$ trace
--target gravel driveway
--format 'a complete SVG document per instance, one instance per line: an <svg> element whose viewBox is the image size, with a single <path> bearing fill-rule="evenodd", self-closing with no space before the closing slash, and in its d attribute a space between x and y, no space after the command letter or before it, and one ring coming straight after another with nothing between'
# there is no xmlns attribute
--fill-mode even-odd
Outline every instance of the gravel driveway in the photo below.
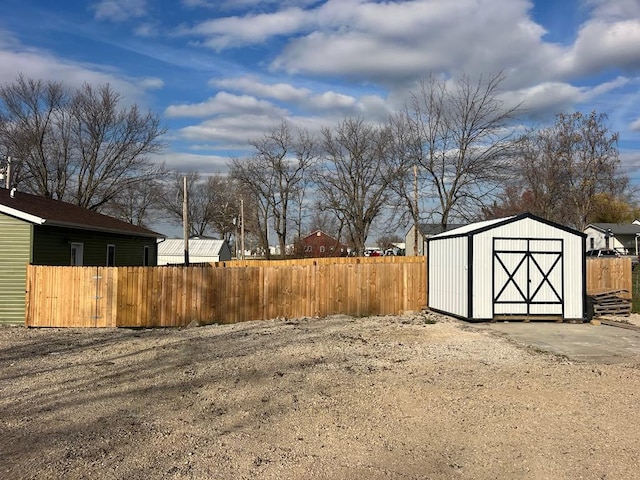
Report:
<svg viewBox="0 0 640 480"><path fill-rule="evenodd" d="M0 479L309 479L636 479L640 470L640 357L620 364L579 363L524 347L489 332L432 313L413 316L279 320L185 329L120 330L0 328Z"/></svg>

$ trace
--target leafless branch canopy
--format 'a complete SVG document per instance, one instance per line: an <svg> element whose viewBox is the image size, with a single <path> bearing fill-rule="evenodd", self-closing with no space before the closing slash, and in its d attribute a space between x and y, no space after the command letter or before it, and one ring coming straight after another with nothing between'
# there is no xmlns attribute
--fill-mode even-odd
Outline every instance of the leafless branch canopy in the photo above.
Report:
<svg viewBox="0 0 640 480"><path fill-rule="evenodd" d="M19 76L15 82L0 87L0 142L6 153L18 160L15 181L21 189L40 195L68 201L89 209L100 210L115 199L122 190L140 183L158 178L163 168L152 163L147 156L160 152L164 145L159 141L165 130L160 124L159 117L149 112L142 112L137 105L121 108L122 97L107 84L97 87L86 84L79 89L72 91L59 82L44 82Z"/></svg>

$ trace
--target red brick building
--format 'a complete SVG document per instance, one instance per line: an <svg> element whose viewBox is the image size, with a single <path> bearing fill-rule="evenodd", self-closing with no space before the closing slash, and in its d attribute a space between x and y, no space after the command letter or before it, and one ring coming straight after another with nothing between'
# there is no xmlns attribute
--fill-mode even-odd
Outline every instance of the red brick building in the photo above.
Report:
<svg viewBox="0 0 640 480"><path fill-rule="evenodd" d="M296 252L299 256L306 257L333 257L348 256L348 250L347 246L341 243L336 239L325 233L320 230L316 230L307 236L300 239L296 246Z"/></svg>

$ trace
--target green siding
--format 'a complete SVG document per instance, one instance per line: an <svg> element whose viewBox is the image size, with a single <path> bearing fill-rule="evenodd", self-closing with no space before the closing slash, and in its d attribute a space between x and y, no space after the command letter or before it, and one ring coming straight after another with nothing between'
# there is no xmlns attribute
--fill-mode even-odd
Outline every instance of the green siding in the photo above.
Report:
<svg viewBox="0 0 640 480"><path fill-rule="evenodd" d="M37 265L54 265L61 266L70 265L71 253L71 243L83 243L83 266L105 266L107 261L107 244L115 245L115 266L143 266L144 245L150 247L150 267L157 264L157 244L155 238L131 236L56 227L41 226L37 225L34 228L34 248L33 263Z"/></svg>
<svg viewBox="0 0 640 480"><path fill-rule="evenodd" d="M0 213L0 323L7 324L24 324L25 318L26 267L31 261L32 226L28 223Z"/></svg>

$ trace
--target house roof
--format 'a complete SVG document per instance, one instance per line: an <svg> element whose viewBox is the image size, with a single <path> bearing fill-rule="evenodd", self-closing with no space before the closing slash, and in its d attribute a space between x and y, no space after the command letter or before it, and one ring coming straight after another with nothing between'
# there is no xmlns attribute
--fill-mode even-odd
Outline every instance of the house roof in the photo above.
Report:
<svg viewBox="0 0 640 480"><path fill-rule="evenodd" d="M56 200L16 191L12 198L9 190L0 187L0 212L28 222L37 225L51 226L138 236L160 238L164 238L164 235L142 227L68 203Z"/></svg>
<svg viewBox="0 0 640 480"><path fill-rule="evenodd" d="M634 235L640 232L640 225L636 224L629 224L607 223L595 223L587 225L585 230L591 227L603 233L610 229L614 235Z"/></svg>
<svg viewBox="0 0 640 480"><path fill-rule="evenodd" d="M227 242L225 240L211 239L194 238L189 240L189 255L194 256L218 256ZM184 239L168 239L158 244L158 256L184 256Z"/></svg>
<svg viewBox="0 0 640 480"><path fill-rule="evenodd" d="M337 242L338 242L338 240L321 230L314 230L314 231L302 238L305 239L316 236L324 236L329 238Z"/></svg>

